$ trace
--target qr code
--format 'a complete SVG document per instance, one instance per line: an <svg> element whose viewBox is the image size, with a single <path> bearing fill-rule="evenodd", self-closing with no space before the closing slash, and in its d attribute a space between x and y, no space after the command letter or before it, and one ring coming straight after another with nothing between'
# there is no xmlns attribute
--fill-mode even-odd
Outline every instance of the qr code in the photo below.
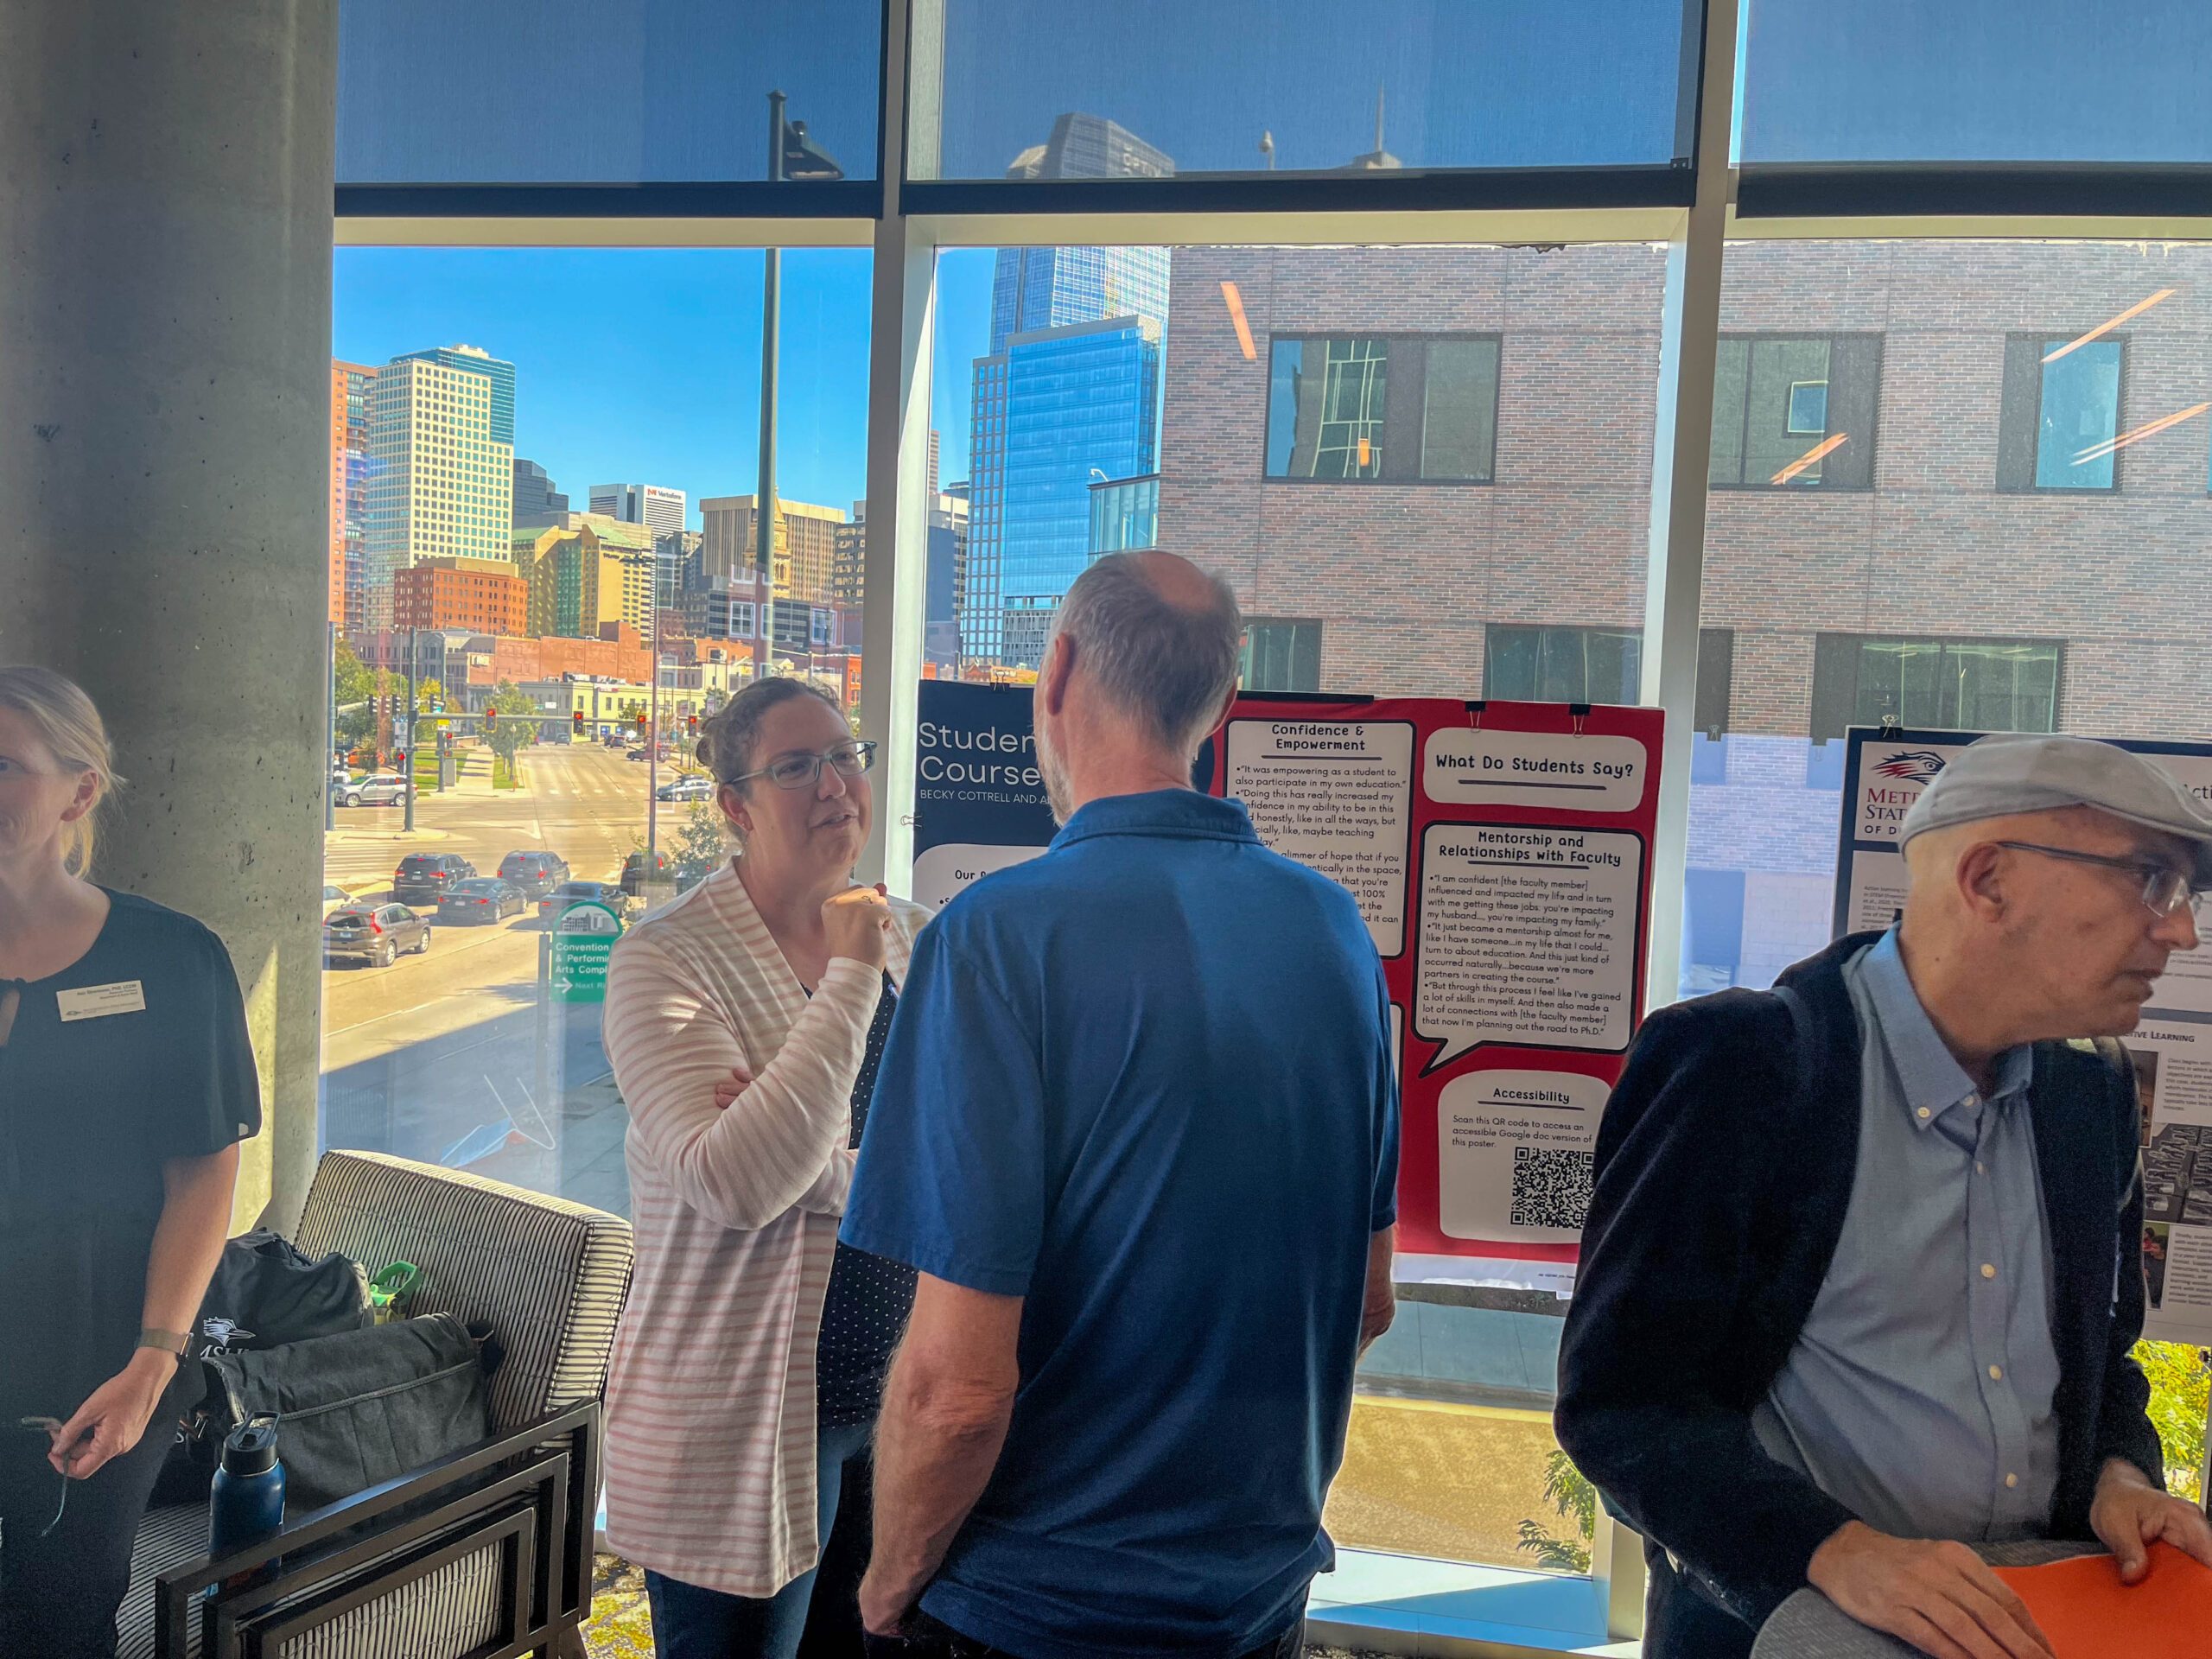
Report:
<svg viewBox="0 0 2212 1659"><path fill-rule="evenodd" d="M1512 1226L1580 1229L1585 1224L1592 1192L1594 1159L1591 1152L1517 1146L1515 1149L1509 1223Z"/></svg>

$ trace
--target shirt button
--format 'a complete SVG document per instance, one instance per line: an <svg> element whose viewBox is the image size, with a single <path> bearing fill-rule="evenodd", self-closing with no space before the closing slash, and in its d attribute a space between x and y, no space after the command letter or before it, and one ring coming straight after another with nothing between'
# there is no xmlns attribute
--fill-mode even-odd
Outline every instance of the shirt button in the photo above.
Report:
<svg viewBox="0 0 2212 1659"><path fill-rule="evenodd" d="M2009 1489L2017 1488L2018 1482L2018 1473L2007 1473L2005 1478L2005 1484Z"/></svg>
<svg viewBox="0 0 2212 1659"><path fill-rule="evenodd" d="M1986 1173L1986 1166L1982 1161L1977 1160L1975 1164L1975 1170L1978 1174Z"/></svg>
<svg viewBox="0 0 2212 1659"><path fill-rule="evenodd" d="M1986 1280L1993 1280L1996 1277L1997 1270L1993 1264L1985 1263L1981 1265L1980 1271L1981 1276Z"/></svg>
<svg viewBox="0 0 2212 1659"><path fill-rule="evenodd" d="M1927 1120L1931 1116L1930 1109L1923 1107L1916 1109L1916 1115L1919 1119Z"/></svg>
<svg viewBox="0 0 2212 1659"><path fill-rule="evenodd" d="M1987 1373L1992 1381L2000 1381L2003 1376L2002 1368L1995 1364L1991 1364L1987 1369Z"/></svg>

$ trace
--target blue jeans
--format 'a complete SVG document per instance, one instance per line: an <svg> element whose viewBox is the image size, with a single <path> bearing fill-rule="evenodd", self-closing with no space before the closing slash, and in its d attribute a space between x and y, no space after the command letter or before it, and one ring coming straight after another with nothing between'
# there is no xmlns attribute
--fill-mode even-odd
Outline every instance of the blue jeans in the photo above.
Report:
<svg viewBox="0 0 2212 1659"><path fill-rule="evenodd" d="M859 1652L858 1586L867 1560L866 1536L851 1541L855 1520L868 1525L870 1424L823 1427L817 1431L817 1529L824 1560L768 1598L744 1597L684 1583L649 1570L645 1574L657 1659L798 1659L804 1637L810 1647L822 1647L849 1628L853 1654ZM838 1548L831 1550L832 1529L839 1529ZM836 1529L842 1510L849 1524Z"/></svg>

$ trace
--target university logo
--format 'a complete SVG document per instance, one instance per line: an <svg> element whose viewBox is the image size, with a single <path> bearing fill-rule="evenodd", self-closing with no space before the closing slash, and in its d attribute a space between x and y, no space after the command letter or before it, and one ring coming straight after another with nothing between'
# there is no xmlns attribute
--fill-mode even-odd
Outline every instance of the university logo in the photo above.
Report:
<svg viewBox="0 0 2212 1659"><path fill-rule="evenodd" d="M1923 785L1931 784L1945 766L1944 759L1931 751L1897 752L1873 766L1874 774L1886 779Z"/></svg>

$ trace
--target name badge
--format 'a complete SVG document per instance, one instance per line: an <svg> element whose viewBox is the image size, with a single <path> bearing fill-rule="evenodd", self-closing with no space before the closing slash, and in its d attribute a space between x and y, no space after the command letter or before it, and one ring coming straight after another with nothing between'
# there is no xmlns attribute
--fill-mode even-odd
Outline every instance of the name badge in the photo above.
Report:
<svg viewBox="0 0 2212 1659"><path fill-rule="evenodd" d="M66 1023L145 1010L146 1005L142 982L135 980L57 992L60 1019Z"/></svg>

